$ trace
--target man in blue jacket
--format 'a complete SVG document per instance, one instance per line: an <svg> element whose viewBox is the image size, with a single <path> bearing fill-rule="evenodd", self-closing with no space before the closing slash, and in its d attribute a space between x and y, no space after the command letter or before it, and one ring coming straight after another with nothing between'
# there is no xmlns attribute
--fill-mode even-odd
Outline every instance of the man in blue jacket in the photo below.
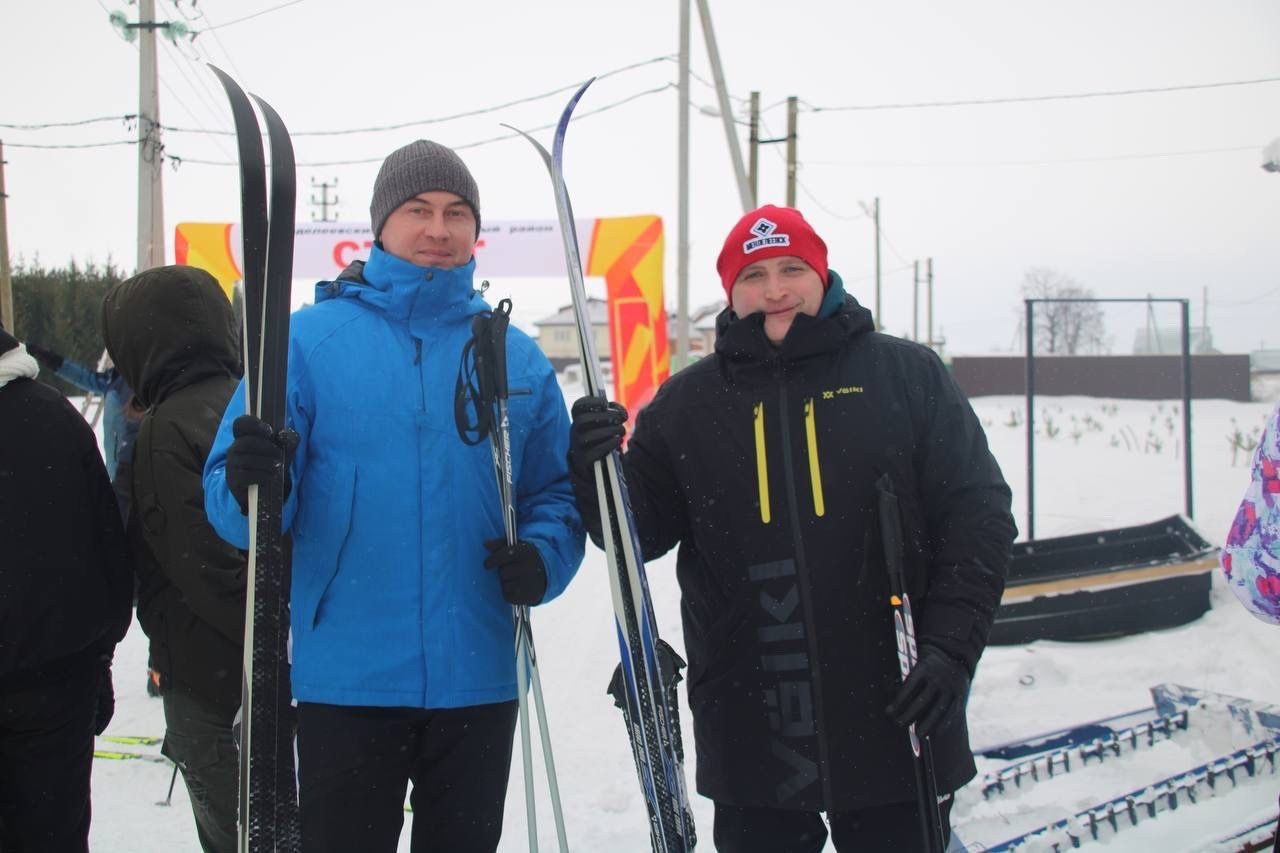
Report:
<svg viewBox="0 0 1280 853"><path fill-rule="evenodd" d="M137 405L132 391L110 359L103 370L94 370L86 365L67 359L60 353L31 342L26 342L27 351L44 367L60 378L86 391L104 396L103 431L103 449L107 472L115 491L122 515L127 520L131 499L129 486L133 447L142 417L142 411Z"/></svg>
<svg viewBox="0 0 1280 853"><path fill-rule="evenodd" d="M375 181L370 214L376 241L368 261L352 263L335 281L318 284L315 304L291 318L286 419L299 441L287 464L279 435L245 412L243 384L228 406L204 474L206 511L219 534L240 547L247 547L247 489L264 481L274 465L288 464L290 490L283 515L293 542L291 609L293 694L297 701L299 779L303 842L307 851L395 851L400 833L406 784L413 781L413 850L493 851L500 837L517 707L511 604L540 604L563 592L582 559L585 537L566 467L569 417L552 368L530 338L512 327L507 341L512 457L520 541L505 546L501 508L488 447L459 441L454 418L455 380L473 316L489 309L474 285L474 248L479 232L479 194L473 177L455 152L421 139L388 155Z"/></svg>

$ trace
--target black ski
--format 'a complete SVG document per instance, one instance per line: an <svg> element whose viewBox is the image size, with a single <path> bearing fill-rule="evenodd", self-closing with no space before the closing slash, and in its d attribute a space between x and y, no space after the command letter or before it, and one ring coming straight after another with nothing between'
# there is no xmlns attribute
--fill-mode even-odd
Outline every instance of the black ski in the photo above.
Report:
<svg viewBox="0 0 1280 853"><path fill-rule="evenodd" d="M901 678L904 682L919 659L910 601L905 586L903 563L903 540L899 507L891 480L887 474L881 476L877 482L879 522L889 581L890 595ZM933 756L930 739L918 737L914 722L908 727L908 737L913 761L922 841L924 853L943 853L946 847L939 809Z"/></svg>
<svg viewBox="0 0 1280 853"><path fill-rule="evenodd" d="M614 452L594 466L621 659L609 689L622 710L648 812L652 847L656 853L683 853L694 849L696 836L685 784L676 692L683 661L659 637L619 452ZM587 311L587 300L572 208L563 176L563 142L573 110L592 81L587 81L572 97L558 121L551 155L537 140L521 132L541 155L552 180L571 287L587 394L604 396L606 391L594 345L594 333Z"/></svg>
<svg viewBox="0 0 1280 853"><path fill-rule="evenodd" d="M238 848L241 853L268 853L300 851L291 703L287 655L288 619L288 567L283 548L282 528L285 470L266 487L249 489L250 534L243 675ZM268 216L265 165L260 132L250 99L233 79L212 65L231 102L240 156L245 307L245 376L247 409L281 434L286 427L284 414L296 188L293 151L287 131L276 112L256 95L267 126L272 157L270 207Z"/></svg>

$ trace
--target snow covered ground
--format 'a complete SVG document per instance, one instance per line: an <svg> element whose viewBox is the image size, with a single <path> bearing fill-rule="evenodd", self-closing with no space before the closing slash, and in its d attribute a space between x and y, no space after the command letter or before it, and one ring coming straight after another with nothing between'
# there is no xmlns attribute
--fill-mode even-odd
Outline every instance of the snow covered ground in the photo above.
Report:
<svg viewBox="0 0 1280 853"><path fill-rule="evenodd" d="M1090 644L1047 643L988 649L973 687L969 716L975 747L992 744L1150 706L1149 687L1167 682L1280 704L1280 670L1271 651L1280 639L1280 630L1251 618L1215 578L1212 610L1194 623L1167 631ZM617 659L603 554L591 547L577 579L559 600L535 610L534 627L571 849L582 851L648 851L646 819L621 721L604 690ZM1149 521L1183 511L1180 403L1043 397L1037 402L1036 534L1040 538ZM185 789L179 779L170 806L163 805L172 771L167 764L143 759L100 759L94 766L92 849L112 853L175 853L198 850ZM1232 446L1258 434L1271 403L1193 402L1194 497L1196 522L1211 541L1221 542L1247 481L1250 453ZM1232 827L1251 814L1273 814L1280 776L1225 798L1169 814L1119 835L1105 846L1110 850L1198 851L1209 848L1217 830ZM107 735L163 735L162 707L144 693L146 641L135 623L116 656L117 711ZM1021 397L988 397L973 401L1015 495L1015 516L1025 529L1025 443ZM1090 775L1067 793L1086 797L1100 783L1118 793L1145 785L1165 768L1190 765L1196 747L1172 743L1138 754L1107 777ZM649 566L661 634L682 648L672 554ZM524 792L517 745L501 851L527 850ZM953 818L962 835L966 824L990 826L991 810L970 788L961 794ZM545 788L539 785L539 835L543 851L556 848ZM694 809L704 849L711 849L711 805L695 796ZM103 742L98 748L157 756L159 747ZM688 708L681 707L686 743L691 744ZM566 399L573 400L578 389L566 386ZM405 831L400 850L409 850Z"/></svg>

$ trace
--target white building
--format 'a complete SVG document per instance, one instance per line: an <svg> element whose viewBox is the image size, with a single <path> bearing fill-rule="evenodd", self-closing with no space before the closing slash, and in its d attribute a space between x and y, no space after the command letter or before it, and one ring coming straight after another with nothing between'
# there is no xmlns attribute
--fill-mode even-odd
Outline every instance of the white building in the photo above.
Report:
<svg viewBox="0 0 1280 853"><path fill-rule="evenodd" d="M579 360L579 350L573 305L560 307L556 313L533 322L537 332L536 339L539 346L557 370ZM689 346L691 359L701 358L714 350L716 316L726 306L722 299L690 311ZM588 314L593 327L596 352L603 362L611 359L607 303L605 299L588 298ZM676 350L676 315L669 311L667 319L667 333L669 350L674 358Z"/></svg>

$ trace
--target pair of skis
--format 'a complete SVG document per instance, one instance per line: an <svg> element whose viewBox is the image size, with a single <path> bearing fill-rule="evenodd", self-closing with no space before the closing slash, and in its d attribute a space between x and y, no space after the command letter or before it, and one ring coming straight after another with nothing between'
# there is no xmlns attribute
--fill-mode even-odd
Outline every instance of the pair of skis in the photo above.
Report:
<svg viewBox="0 0 1280 853"><path fill-rule="evenodd" d="M283 550L282 515L286 471L282 469L269 485L249 487L249 551L241 715L238 850L242 853L296 852L301 850L288 663L288 564ZM295 160L287 129L274 109L260 97L254 96L265 121L271 152L270 208L261 131L250 98L230 76L212 65L230 100L238 146L242 209L246 409L280 433L285 430L285 400L296 193Z"/></svg>
<svg viewBox="0 0 1280 853"><path fill-rule="evenodd" d="M615 675L615 698L622 705L636 767L649 815L651 842L655 853L682 853L693 850L696 839L685 783L675 689L679 676L676 656L658 635L640 547L622 469L620 452L615 451L594 466L621 660L620 672ZM538 151L551 176L570 282L587 395L607 395L594 345L594 331L589 318L582 266L570 201L563 175L563 144L572 112L590 84L590 79L573 95L558 121L551 154L536 139L517 129Z"/></svg>
<svg viewBox="0 0 1280 853"><path fill-rule="evenodd" d="M476 315L473 321L473 337L463 351L461 369L455 396L455 416L460 437L468 446L489 440L502 510L506 545L513 546L518 541L510 442L509 395L506 353L506 338L512 307L511 299L502 299L493 311ZM532 686L539 726L540 737L560 852L567 853L568 846L540 678L533 641L529 606L513 605L515 658L517 671L519 717L529 845L531 853L538 851L536 803L531 745L528 693ZM476 423L469 423L467 410L469 404L475 409Z"/></svg>

